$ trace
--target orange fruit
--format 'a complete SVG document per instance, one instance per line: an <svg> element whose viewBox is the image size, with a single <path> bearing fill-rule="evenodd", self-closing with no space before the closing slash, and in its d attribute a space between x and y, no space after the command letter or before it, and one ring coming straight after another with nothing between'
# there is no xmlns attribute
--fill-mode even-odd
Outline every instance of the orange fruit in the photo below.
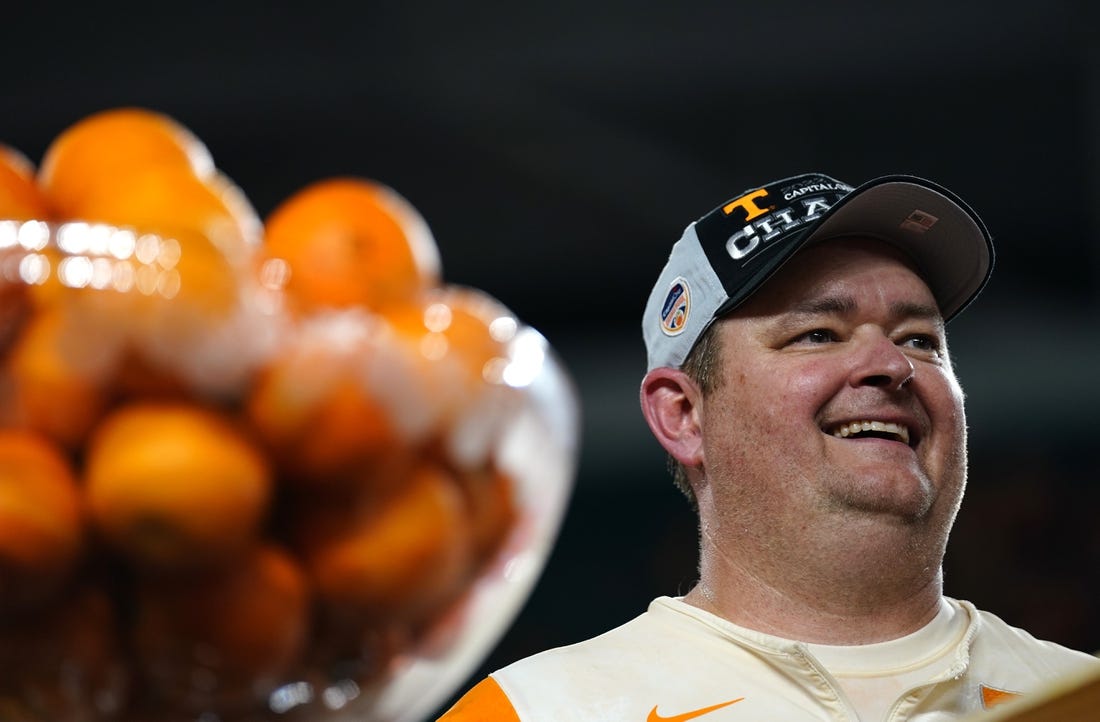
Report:
<svg viewBox="0 0 1100 722"><path fill-rule="evenodd" d="M285 291L298 309L307 311L323 307L365 306L374 310L409 297L420 290L437 284L441 273L438 249L425 221L408 201L381 183L362 178L344 177L320 180L301 189L279 204L265 220L264 265L282 267L288 271Z"/></svg>
<svg viewBox="0 0 1100 722"><path fill-rule="evenodd" d="M494 465L479 470L458 472L458 476L467 499L476 555L479 560L486 560L498 550L517 521L518 511L516 496L516 480L502 469Z"/></svg>
<svg viewBox="0 0 1100 722"><path fill-rule="evenodd" d="M31 312L31 301L25 287L19 284L8 284L0 277L0 356L5 354L22 326L29 319Z"/></svg>
<svg viewBox="0 0 1100 722"><path fill-rule="evenodd" d="M70 223L59 228L54 242L34 255L37 262L24 273L23 282L29 284L36 305L44 308L64 303L90 321L99 320L118 326L151 323L145 318L169 300L180 312L202 317L203 323L235 309L242 274L206 236L192 229L178 228L171 234L140 231L98 224ZM161 325L159 317L153 323Z"/></svg>
<svg viewBox="0 0 1100 722"><path fill-rule="evenodd" d="M35 313L21 329L1 367L3 410L0 414L4 425L34 430L70 449L78 449L104 411L108 398L105 381L110 371L113 350L107 337L96 334L59 308Z"/></svg>
<svg viewBox="0 0 1100 722"><path fill-rule="evenodd" d="M25 293L26 289L22 286L12 285L6 285L0 279L0 355L7 353L13 340L17 337L20 329L32 313L30 299Z"/></svg>
<svg viewBox="0 0 1100 722"><path fill-rule="evenodd" d="M58 267L64 256L54 245L48 244L31 252L21 248L9 250L6 255L0 254L0 260L4 265L3 270L4 280L20 288L23 295L35 307L45 307L53 305L63 296L64 290L58 276Z"/></svg>
<svg viewBox="0 0 1100 722"><path fill-rule="evenodd" d="M237 558L257 541L272 496L272 476L266 460L249 438L226 418L209 409L185 402L134 402L114 410L97 427L87 447L84 468L86 496L94 525L110 545L142 566L155 569L179 569L221 564Z"/></svg>
<svg viewBox="0 0 1100 722"><path fill-rule="evenodd" d="M266 542L230 568L195 576L139 578L134 599L135 617L131 641L138 665L148 681L151 701L183 706L190 711L210 712L237 709L266 700L267 694L286 681L302 655L309 634L310 590L300 565L287 551Z"/></svg>
<svg viewBox="0 0 1100 722"><path fill-rule="evenodd" d="M368 494L363 503L342 501L303 508L290 535L298 541L319 598L340 618L351 610L368 615L379 627L392 622L413 623L425 620L463 590L472 562L472 536L462 494L454 477L440 465L423 462L410 467L392 493L382 501Z"/></svg>
<svg viewBox="0 0 1100 722"><path fill-rule="evenodd" d="M268 341L267 317L251 312L249 286L242 269L236 267L202 235L192 232L178 232L171 237L143 236L145 240L159 238L160 253L156 259L145 263L136 253L132 261L134 285L121 294L121 312L106 312L116 324L127 331L129 348L152 369L159 369L184 381L198 392L221 394L237 389Z"/></svg>
<svg viewBox="0 0 1100 722"><path fill-rule="evenodd" d="M464 467L477 468L484 464L520 396L509 383L509 372L514 359L514 342L521 330L517 319L506 307L482 291L462 286L448 285L426 291L412 302L390 307L383 313L404 352L403 359L414 371L415 387L401 386L398 378L390 385L395 404L403 395L411 399L423 398L435 411L437 432L445 437L450 460Z"/></svg>
<svg viewBox="0 0 1100 722"><path fill-rule="evenodd" d="M88 190L79 206L72 209L72 217L87 221L128 227L169 236L188 231L196 232L204 236L233 263L240 266L250 263L250 257L259 241L260 222L240 189L221 173L207 178L196 177L189 168L171 165L134 170L127 175L105 180Z"/></svg>
<svg viewBox="0 0 1100 722"><path fill-rule="evenodd" d="M80 218L86 196L102 185L111 185L139 171L164 166L179 168L200 178L206 178L214 172L214 163L206 146L187 128L166 114L144 108L129 107L103 110L79 120L56 136L43 155L38 174L39 182L60 218Z"/></svg>
<svg viewBox="0 0 1100 722"><path fill-rule="evenodd" d="M6 278L5 260L5 253L0 250L0 355L4 355L22 327L29 318L33 310L32 297L27 286L22 281L18 280L17 271L13 271L13 279ZM14 265L18 267L18 259Z"/></svg>
<svg viewBox="0 0 1100 722"><path fill-rule="evenodd" d="M256 312L247 317L250 285L243 268L237 268L204 235L192 230L180 229L172 236L107 229L93 226L81 227L71 224L58 235L58 248L48 248L38 255L46 269L42 281L28 288L34 306L60 309L100 347L108 343L139 363L139 368L187 382L197 391L227 389L238 382L267 336L265 319ZM129 382L130 366L121 368L123 386L137 386Z"/></svg>
<svg viewBox="0 0 1100 722"><path fill-rule="evenodd" d="M382 315L399 337L415 352L419 359L436 367L437 371L425 371L426 375L444 373L453 376L453 381L460 385L464 397L477 396L486 385L503 383L504 370L508 362L510 342L515 338L519 327L517 319L507 308L484 292L468 287L448 285L426 291L408 302L390 307Z"/></svg>
<svg viewBox="0 0 1100 722"><path fill-rule="evenodd" d="M182 401L195 398L194 391L189 383L172 370L163 366L128 348L119 358L115 374L112 380L112 389L115 399L123 403L138 400Z"/></svg>
<svg viewBox="0 0 1100 722"><path fill-rule="evenodd" d="M84 512L74 471L68 459L56 445L33 433L8 429L0 431L0 609L9 609L40 602L58 589L71 573L83 549L85 531Z"/></svg>
<svg viewBox="0 0 1100 722"><path fill-rule="evenodd" d="M263 221L251 200L240 185L224 172L217 169L205 182L215 194L233 222L231 227L237 230L249 248L246 257L252 252L253 248L262 242L264 230Z"/></svg>
<svg viewBox="0 0 1100 722"><path fill-rule="evenodd" d="M31 220L48 221L51 217L47 200L37 185L34 166L28 158L13 147L0 143L0 352L5 347L30 308L30 296L22 276L28 269L22 264L28 250L17 242L21 222Z"/></svg>
<svg viewBox="0 0 1100 722"><path fill-rule="evenodd" d="M0 220L50 220L51 216L47 200L37 183L34 165L21 151L0 142Z"/></svg>
<svg viewBox="0 0 1100 722"><path fill-rule="evenodd" d="M363 371L372 362L374 323L368 315L352 312L306 319L276 354L267 360L253 382L245 404L246 417L291 481L313 487L342 487L364 470L373 466L386 456L401 452L403 444L386 408L381 405Z"/></svg>

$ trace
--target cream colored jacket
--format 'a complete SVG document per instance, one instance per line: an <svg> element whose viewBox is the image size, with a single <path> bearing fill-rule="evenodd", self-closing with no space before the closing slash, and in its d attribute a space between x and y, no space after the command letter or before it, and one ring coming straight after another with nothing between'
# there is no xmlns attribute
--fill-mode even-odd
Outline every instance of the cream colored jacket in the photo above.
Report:
<svg viewBox="0 0 1100 722"><path fill-rule="evenodd" d="M448 722L680 722L852 721L859 719L836 682L803 644L744 629L674 598L660 597L640 616L597 637L572 645L548 650L506 666L475 687L441 719ZM956 648L950 669L932 682L910 689L896 700L886 720L944 721L957 719L1038 688L1045 683L1100 661L1092 656L1037 639L966 602L957 602L969 617L968 629Z"/></svg>

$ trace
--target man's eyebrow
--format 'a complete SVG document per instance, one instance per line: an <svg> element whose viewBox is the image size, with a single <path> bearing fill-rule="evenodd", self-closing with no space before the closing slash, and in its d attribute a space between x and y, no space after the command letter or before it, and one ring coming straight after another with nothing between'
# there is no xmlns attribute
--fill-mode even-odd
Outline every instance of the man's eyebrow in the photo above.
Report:
<svg viewBox="0 0 1100 722"><path fill-rule="evenodd" d="M793 305L789 310L790 314L803 315L842 315L853 312L857 305L853 298L846 296L828 296L817 298L803 299Z"/></svg>
<svg viewBox="0 0 1100 722"><path fill-rule="evenodd" d="M927 304L908 302L896 302L891 307L891 311L893 315L899 318L917 318L932 321L942 325L943 321L942 314L938 306Z"/></svg>
<svg viewBox="0 0 1100 722"><path fill-rule="evenodd" d="M844 315L854 312L857 308L857 302L851 296L828 296L819 298L804 299L793 305L788 312L792 315ZM942 315L940 310L936 305L904 301L899 301L890 306L891 315L897 318L917 318L942 323Z"/></svg>

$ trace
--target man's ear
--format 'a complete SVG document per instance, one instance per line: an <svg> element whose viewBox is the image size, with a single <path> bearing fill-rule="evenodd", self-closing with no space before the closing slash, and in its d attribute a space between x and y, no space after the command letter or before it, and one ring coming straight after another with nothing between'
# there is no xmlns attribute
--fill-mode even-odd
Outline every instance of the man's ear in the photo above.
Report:
<svg viewBox="0 0 1100 722"><path fill-rule="evenodd" d="M701 427L702 401L701 391L692 379L680 370L671 368L656 368L647 373L641 384L640 399L643 414L653 434L664 449L683 466L690 468L701 467L703 460L703 451Z"/></svg>

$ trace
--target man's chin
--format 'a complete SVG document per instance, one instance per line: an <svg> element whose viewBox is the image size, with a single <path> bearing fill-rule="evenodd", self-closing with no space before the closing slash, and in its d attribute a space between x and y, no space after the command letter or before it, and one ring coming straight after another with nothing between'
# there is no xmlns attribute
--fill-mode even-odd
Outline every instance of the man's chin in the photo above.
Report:
<svg viewBox="0 0 1100 722"><path fill-rule="evenodd" d="M879 477L850 480L841 487L833 489L829 496L829 508L831 512L848 514L904 523L917 523L928 517L936 497L934 487L925 479L908 475L894 475L890 477Z"/></svg>

